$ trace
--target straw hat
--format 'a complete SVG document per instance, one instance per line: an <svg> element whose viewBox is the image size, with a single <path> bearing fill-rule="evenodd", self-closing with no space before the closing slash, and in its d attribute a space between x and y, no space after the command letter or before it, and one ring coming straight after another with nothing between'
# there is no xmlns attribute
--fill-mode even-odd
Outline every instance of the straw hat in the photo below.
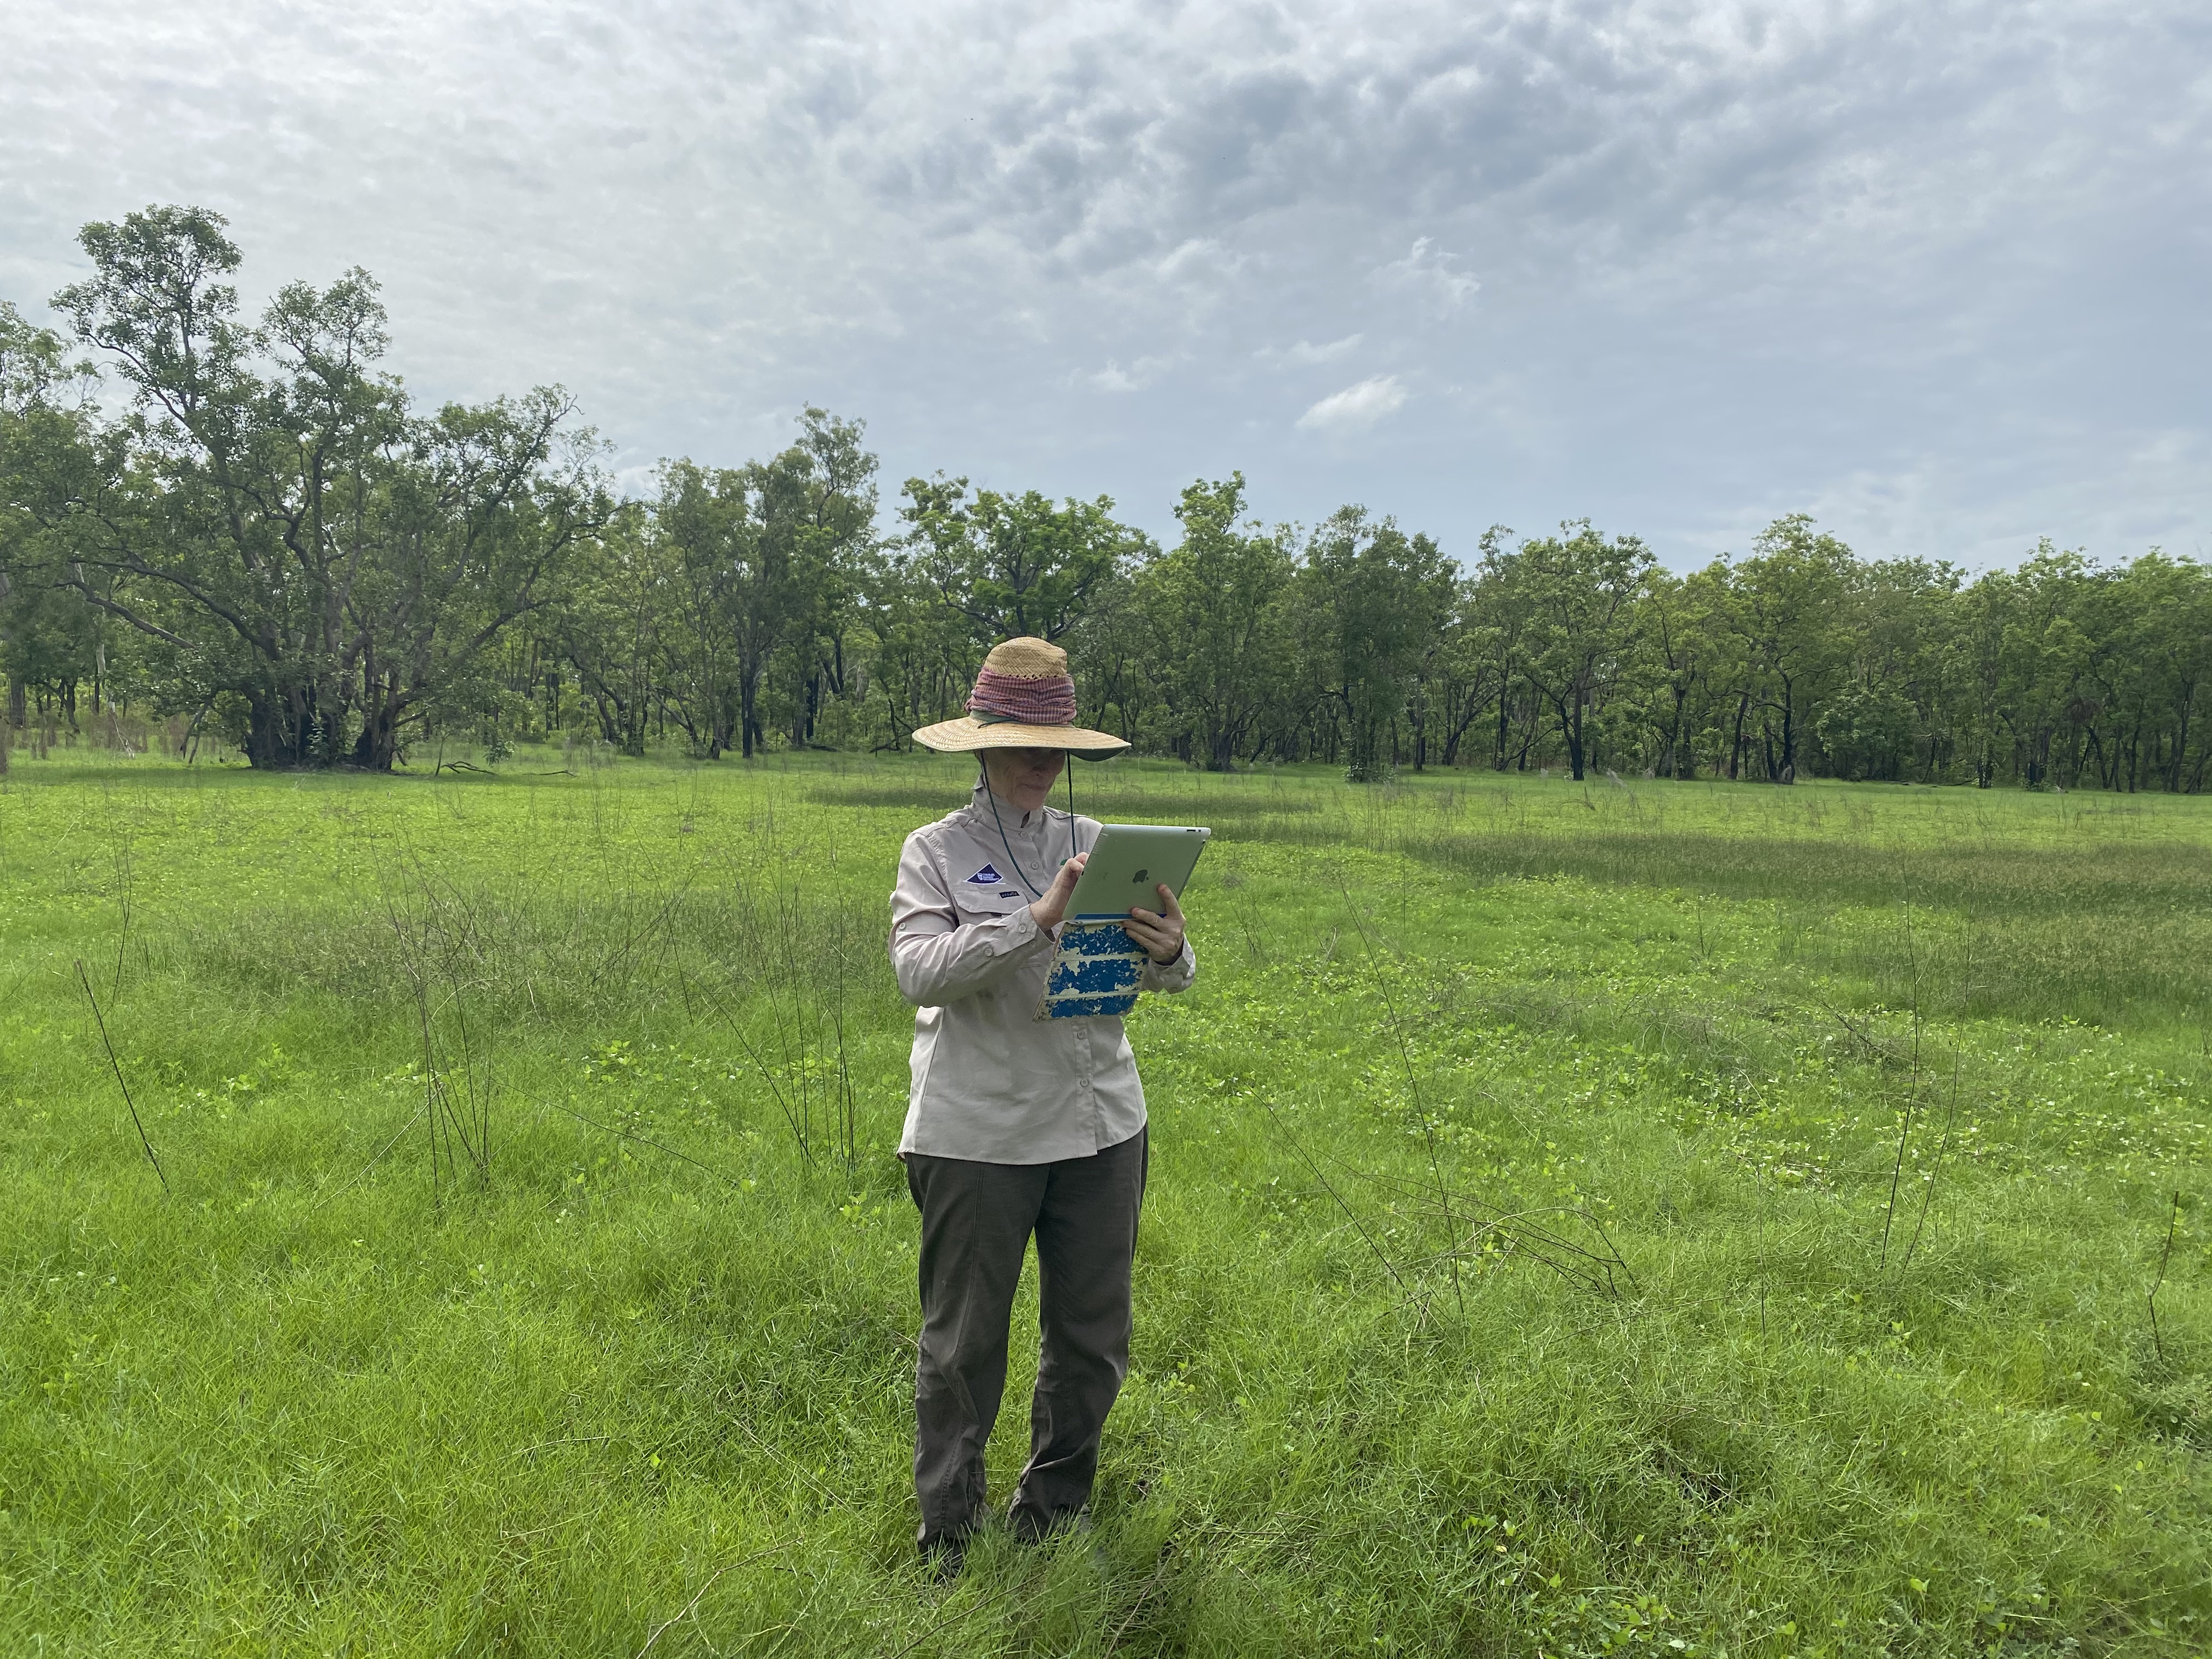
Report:
<svg viewBox="0 0 2212 1659"><path fill-rule="evenodd" d="M945 753L1006 748L1048 748L1065 750L1086 758L1101 759L1130 746L1124 739L1074 725L1076 697L1065 651L1039 638L1019 637L1000 643L988 653L966 705L969 715L915 730L912 737L924 746Z"/></svg>

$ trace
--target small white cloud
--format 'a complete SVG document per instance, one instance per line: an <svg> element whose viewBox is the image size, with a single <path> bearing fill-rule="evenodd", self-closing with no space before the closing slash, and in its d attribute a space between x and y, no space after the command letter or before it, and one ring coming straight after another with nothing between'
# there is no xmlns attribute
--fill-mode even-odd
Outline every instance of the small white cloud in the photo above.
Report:
<svg viewBox="0 0 2212 1659"><path fill-rule="evenodd" d="M1450 269L1457 256L1437 250L1430 237L1418 237L1405 258L1382 267L1377 276L1387 283L1426 293L1446 312L1456 312L1474 297L1482 285L1478 279Z"/></svg>
<svg viewBox="0 0 2212 1659"><path fill-rule="evenodd" d="M1356 332L1334 341L1318 344L1302 340L1290 347L1265 346L1255 352L1255 356L1262 362L1310 366L1330 362L1345 356L1359 345L1364 339L1364 333Z"/></svg>
<svg viewBox="0 0 2212 1659"><path fill-rule="evenodd" d="M1213 237L1187 239L1155 264L1154 270L1158 278L1168 281L1221 280L1234 276L1245 263L1244 258L1234 252Z"/></svg>
<svg viewBox="0 0 2212 1659"><path fill-rule="evenodd" d="M1395 375L1384 375L1369 378L1323 398L1309 408L1295 423L1299 429L1340 432L1364 431L1404 405L1408 392Z"/></svg>
<svg viewBox="0 0 2212 1659"><path fill-rule="evenodd" d="M1139 356L1126 369L1117 362L1110 359L1103 369L1075 377L1079 383L1098 391L1111 392L1127 392L1141 391L1154 382L1172 361L1168 356Z"/></svg>

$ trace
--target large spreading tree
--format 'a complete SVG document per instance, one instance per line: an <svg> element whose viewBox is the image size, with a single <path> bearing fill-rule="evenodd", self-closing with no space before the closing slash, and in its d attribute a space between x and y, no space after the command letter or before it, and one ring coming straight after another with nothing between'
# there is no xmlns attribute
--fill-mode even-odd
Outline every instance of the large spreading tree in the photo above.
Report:
<svg viewBox="0 0 2212 1659"><path fill-rule="evenodd" d="M574 552L606 522L611 503L588 438L570 430L570 400L556 390L421 414L380 363L388 339L374 280L356 269L320 290L300 283L283 288L257 323L243 320L232 277L241 260L220 216L198 208L152 208L82 231L93 274L56 296L56 307L130 388L131 413L38 503L56 552L55 580L169 652L177 684L243 703L245 752L255 766L390 766L410 723L469 703L483 653L507 629L557 599Z"/></svg>

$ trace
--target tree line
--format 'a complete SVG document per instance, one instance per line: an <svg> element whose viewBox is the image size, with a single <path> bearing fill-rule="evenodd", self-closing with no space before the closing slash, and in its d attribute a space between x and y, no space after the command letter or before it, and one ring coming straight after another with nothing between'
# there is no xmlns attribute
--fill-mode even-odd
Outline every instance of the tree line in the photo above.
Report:
<svg viewBox="0 0 2212 1659"><path fill-rule="evenodd" d="M2212 571L2156 550L2110 567L2044 542L2015 568L1973 574L1942 561L1864 559L1801 514L1777 520L1739 556L1681 574L1661 568L1640 540L1573 521L1533 538L1494 526L1465 559L1358 506L1304 527L1255 517L1241 474L1183 489L1172 547L1115 520L1114 502L996 490L945 476L907 479L886 514L862 423L807 409L788 448L736 467L670 459L640 498L614 489L602 447L559 389L425 410L380 365L389 339L374 279L355 269L322 289L294 283L249 319L231 283L241 258L218 214L168 206L82 230L91 275L53 296L67 338L0 301L0 733L39 742L125 717L228 743L256 766L392 768L427 739L482 742L496 757L518 740L586 737L630 754L673 747L708 760L776 749L904 750L912 728L957 713L984 650L1003 636L1036 634L1070 649L1088 722L1206 769L1321 760L1361 781L1431 766L1793 781L1801 777L2189 791L2203 789L2212 743L2195 705L2212 669Z"/></svg>

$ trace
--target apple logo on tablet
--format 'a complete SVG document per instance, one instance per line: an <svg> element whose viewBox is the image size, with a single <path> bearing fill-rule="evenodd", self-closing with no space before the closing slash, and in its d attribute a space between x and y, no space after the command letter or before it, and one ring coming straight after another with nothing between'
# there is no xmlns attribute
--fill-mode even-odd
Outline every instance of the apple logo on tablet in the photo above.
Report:
<svg viewBox="0 0 2212 1659"><path fill-rule="evenodd" d="M1139 868L1132 878L1133 883L1140 883L1146 879L1149 873L1148 869Z"/></svg>

